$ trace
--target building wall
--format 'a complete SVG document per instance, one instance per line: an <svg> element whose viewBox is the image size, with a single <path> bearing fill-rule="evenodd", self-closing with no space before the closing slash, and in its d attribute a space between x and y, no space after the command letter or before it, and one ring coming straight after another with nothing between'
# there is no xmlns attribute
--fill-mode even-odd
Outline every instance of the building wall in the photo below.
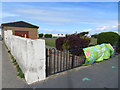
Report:
<svg viewBox="0 0 120 90"><path fill-rule="evenodd" d="M39 39L32 40L27 38L20 37L18 36L12 35L12 31L11 30L7 30L6 32L5 30L5 43L10 51L12 55L13 55L20 67L25 76L25 79L28 84L31 84L38 81L44 80L46 77L45 65L46 59L45 60L46 55L44 54L46 54L45 49L45 40Z"/></svg>
<svg viewBox="0 0 120 90"><path fill-rule="evenodd" d="M52 37L65 37L67 35L65 34L52 34Z"/></svg>
<svg viewBox="0 0 120 90"><path fill-rule="evenodd" d="M25 31L29 31L29 38L32 39L37 39L37 28L28 28L16 27L10 27L7 26L3 27L2 31L3 37L2 35L4 41L4 31L8 30L12 30L13 31L13 35L14 35L16 30L20 30L18 31L22 30Z"/></svg>

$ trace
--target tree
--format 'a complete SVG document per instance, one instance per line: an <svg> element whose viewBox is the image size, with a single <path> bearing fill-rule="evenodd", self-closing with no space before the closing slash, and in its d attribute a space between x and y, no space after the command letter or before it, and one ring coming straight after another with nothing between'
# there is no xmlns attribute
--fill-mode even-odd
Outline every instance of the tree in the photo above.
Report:
<svg viewBox="0 0 120 90"><path fill-rule="evenodd" d="M87 34L89 34L89 32L80 32L82 33L78 33L77 36L83 36Z"/></svg>

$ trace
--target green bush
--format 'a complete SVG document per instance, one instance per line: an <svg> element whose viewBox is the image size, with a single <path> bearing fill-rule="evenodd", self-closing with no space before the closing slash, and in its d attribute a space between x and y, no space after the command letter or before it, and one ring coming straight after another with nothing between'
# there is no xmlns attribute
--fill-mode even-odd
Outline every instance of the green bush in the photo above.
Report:
<svg viewBox="0 0 120 90"><path fill-rule="evenodd" d="M76 34L79 36L83 36L87 34L89 34L89 32L83 32Z"/></svg>
<svg viewBox="0 0 120 90"><path fill-rule="evenodd" d="M95 34L90 37L92 37L97 38L98 36L98 34Z"/></svg>
<svg viewBox="0 0 120 90"><path fill-rule="evenodd" d="M52 34L45 34L44 37L47 38L52 38Z"/></svg>
<svg viewBox="0 0 120 90"><path fill-rule="evenodd" d="M86 39L90 40L91 39L85 36L80 36L81 37L79 38Z"/></svg>
<svg viewBox="0 0 120 90"><path fill-rule="evenodd" d="M42 38L43 36L43 34L41 33L37 35L40 37L38 38Z"/></svg>
<svg viewBox="0 0 120 90"><path fill-rule="evenodd" d="M116 49L118 50L116 50L119 54L120 52L120 37L119 35L119 39Z"/></svg>
<svg viewBox="0 0 120 90"><path fill-rule="evenodd" d="M113 45L117 44L120 36L116 33L114 32L103 32L99 34L98 35L97 42L98 44L107 43L111 43L109 44Z"/></svg>

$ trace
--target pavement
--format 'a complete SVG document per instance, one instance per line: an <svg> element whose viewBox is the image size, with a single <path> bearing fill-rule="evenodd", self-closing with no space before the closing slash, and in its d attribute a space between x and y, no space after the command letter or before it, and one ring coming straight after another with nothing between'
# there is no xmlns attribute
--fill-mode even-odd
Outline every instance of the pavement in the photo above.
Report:
<svg viewBox="0 0 120 90"><path fill-rule="evenodd" d="M20 80L17 76L17 71L13 64L12 63L11 58L10 60L10 56L7 51L7 50L3 44L1 40L0 43L0 47L3 47L1 48L0 48L0 52L2 48L2 88L22 88L27 86L27 83L21 79Z"/></svg>
<svg viewBox="0 0 120 90"><path fill-rule="evenodd" d="M3 58L0 60L0 64L2 60L2 69L1 73L2 71L2 84L2 88L118 88L118 57L114 57L108 60L88 66L83 66L70 70L47 77L47 79L30 85L26 85L28 84L23 80L22 80L17 77L17 73L16 69L13 65L10 58L9 54L8 54L6 49L4 45L3 45L1 41L0 42L0 51L2 51L2 53L0 53L0 58Z"/></svg>
<svg viewBox="0 0 120 90"><path fill-rule="evenodd" d="M67 71L57 75L54 75L50 77L46 80L41 82L36 83L32 85L31 86L31 87L38 88L118 88L118 57L114 57L114 58L98 63L88 66L81 67L75 68L71 70ZM86 78L88 79L85 79Z"/></svg>

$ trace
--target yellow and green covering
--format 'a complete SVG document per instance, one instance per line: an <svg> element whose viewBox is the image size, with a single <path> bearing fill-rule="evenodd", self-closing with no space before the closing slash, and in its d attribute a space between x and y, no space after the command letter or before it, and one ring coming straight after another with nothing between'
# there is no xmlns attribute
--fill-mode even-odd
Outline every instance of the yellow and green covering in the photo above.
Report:
<svg viewBox="0 0 120 90"><path fill-rule="evenodd" d="M106 44L105 43L98 45L89 47L87 48L83 48L84 53L86 57L86 60L84 65L89 65L95 62L99 62L104 60L105 59L109 59L112 54L113 56L114 51L113 47L109 44Z"/></svg>

